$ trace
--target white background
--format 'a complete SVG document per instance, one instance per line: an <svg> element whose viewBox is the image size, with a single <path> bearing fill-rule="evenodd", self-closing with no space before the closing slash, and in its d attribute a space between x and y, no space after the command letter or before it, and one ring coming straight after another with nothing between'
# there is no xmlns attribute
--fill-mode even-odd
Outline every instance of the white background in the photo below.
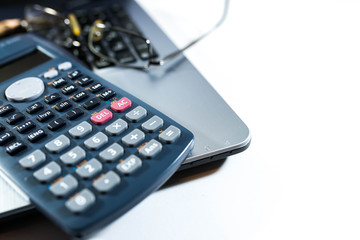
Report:
<svg viewBox="0 0 360 240"><path fill-rule="evenodd" d="M233 0L230 4L229 16L223 26L206 39L187 52L187 56L250 128L253 139L249 149L244 152L228 158L219 168L202 172L181 180L183 182L156 192L123 217L95 235L91 239L182 239L333 239L360 239L360 83L360 2L353 0L262 0L240 1ZM221 13L222 1L188 0L175 1L157 0L139 1L180 47L185 43L214 24Z"/></svg>

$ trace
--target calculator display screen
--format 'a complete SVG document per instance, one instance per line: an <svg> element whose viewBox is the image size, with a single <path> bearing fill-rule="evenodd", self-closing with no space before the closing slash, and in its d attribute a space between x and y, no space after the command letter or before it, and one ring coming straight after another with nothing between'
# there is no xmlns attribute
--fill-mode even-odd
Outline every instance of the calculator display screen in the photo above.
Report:
<svg viewBox="0 0 360 240"><path fill-rule="evenodd" d="M40 51L36 50L28 54L24 55L19 58L9 62L4 65L0 66L0 82L2 82L10 78L28 70L37 66L51 59L51 58Z"/></svg>

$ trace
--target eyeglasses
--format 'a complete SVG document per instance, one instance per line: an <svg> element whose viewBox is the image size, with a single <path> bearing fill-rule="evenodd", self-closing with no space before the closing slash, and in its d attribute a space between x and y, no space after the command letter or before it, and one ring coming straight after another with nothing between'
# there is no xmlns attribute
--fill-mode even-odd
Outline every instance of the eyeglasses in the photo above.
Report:
<svg viewBox="0 0 360 240"><path fill-rule="evenodd" d="M90 28L87 38L87 47L97 57L104 61L112 63L120 67L142 70L146 70L153 66L162 66L194 45L203 39L219 27L225 20L228 14L229 2L231 0L224 0L224 8L221 17L215 25L207 31L190 42L183 47L166 55L160 59L157 59L151 41L140 33L117 26L112 26L108 23L104 23L100 20L95 21ZM74 14L70 14L66 16L51 8L45 7L38 5L33 5L25 7L25 19L21 21L21 26L28 31L39 31L48 30L52 28L56 28L60 31L71 31L71 37L68 37L65 41L56 43L68 48L73 47L80 47L81 43L77 39L83 30L78 23ZM140 63L123 63L107 52L102 51L102 48L98 47L100 42L105 38L106 33L113 31L120 33L138 41L143 41L143 45L145 49L146 60Z"/></svg>

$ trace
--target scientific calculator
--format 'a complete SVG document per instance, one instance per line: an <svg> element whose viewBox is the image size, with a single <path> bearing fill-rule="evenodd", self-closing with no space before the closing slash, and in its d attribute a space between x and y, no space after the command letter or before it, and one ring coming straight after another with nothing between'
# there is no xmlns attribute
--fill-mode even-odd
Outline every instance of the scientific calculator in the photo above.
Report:
<svg viewBox="0 0 360 240"><path fill-rule="evenodd" d="M28 195L37 208L68 233L75 236L81 236L95 230L121 215L162 185L177 169L193 147L193 137L192 133L149 105L97 76L82 66L59 48L48 42L31 34L23 34L0 41L0 166L2 171Z"/></svg>

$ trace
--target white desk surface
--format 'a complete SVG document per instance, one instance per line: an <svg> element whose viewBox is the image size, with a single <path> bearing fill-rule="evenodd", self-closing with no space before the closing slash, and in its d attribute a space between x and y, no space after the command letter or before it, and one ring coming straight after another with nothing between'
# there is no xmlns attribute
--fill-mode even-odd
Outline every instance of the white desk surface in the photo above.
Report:
<svg viewBox="0 0 360 240"><path fill-rule="evenodd" d="M218 167L191 174L184 178L178 179L180 183L161 189L150 196L124 216L94 235L89 239L129 239L133 240L206 239L276 240L301 239L360 239L360 89L360 2L353 0L258 0L246 1L232 0L228 18L222 27L186 54L249 127L253 138L249 150L230 157ZM140 2L179 45L210 25L221 10L221 1L189 0L175 1L155 0Z"/></svg>

